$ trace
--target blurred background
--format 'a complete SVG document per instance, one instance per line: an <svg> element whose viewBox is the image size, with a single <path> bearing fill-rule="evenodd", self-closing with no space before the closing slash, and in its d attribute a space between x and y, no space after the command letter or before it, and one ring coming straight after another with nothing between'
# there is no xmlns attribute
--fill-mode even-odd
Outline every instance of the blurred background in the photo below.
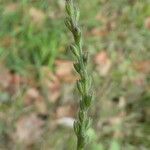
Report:
<svg viewBox="0 0 150 150"><path fill-rule="evenodd" d="M77 75L73 68L73 58L67 47L73 42L72 36L66 28L64 24L65 12L64 6L65 6L64 0L0 0L0 150L75 150L76 142L76 137L72 129L72 125L78 110L79 97L75 85L77 79ZM95 100L89 114L93 120L93 128L88 131L90 138L86 150L149 150L150 146L150 0L84 0L78 1L81 13L80 23L83 30L84 42L84 50L89 52L89 71L93 78L93 87L95 95Z"/></svg>

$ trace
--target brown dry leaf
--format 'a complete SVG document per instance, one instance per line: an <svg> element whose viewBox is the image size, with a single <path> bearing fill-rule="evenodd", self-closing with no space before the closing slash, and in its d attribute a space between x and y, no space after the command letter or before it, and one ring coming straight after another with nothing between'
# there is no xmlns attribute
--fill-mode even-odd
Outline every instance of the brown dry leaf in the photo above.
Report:
<svg viewBox="0 0 150 150"><path fill-rule="evenodd" d="M43 128L41 127L43 127L45 122L39 118L38 118L36 114L32 113L34 114L31 114L27 116L23 116L17 121L16 126L16 132L14 141L15 140L16 140L27 145L35 144L33 143L36 142L41 136L43 132Z"/></svg>
<svg viewBox="0 0 150 150"><path fill-rule="evenodd" d="M12 95L20 90L21 81L22 79L20 75L16 74L11 74L11 79L9 83L9 87L6 89L8 90L11 95L12 93Z"/></svg>
<svg viewBox="0 0 150 150"><path fill-rule="evenodd" d="M48 83L49 94L49 98L50 102L56 102L60 96L61 94L61 85L59 79L55 76L51 76L51 77Z"/></svg>
<svg viewBox="0 0 150 150"><path fill-rule="evenodd" d="M145 27L150 30L150 17L148 17L147 19L146 17L145 23Z"/></svg>
<svg viewBox="0 0 150 150"><path fill-rule="evenodd" d="M45 13L43 11L33 7L32 6L29 10L29 16L31 17L31 21L36 25L39 26L43 25L44 21L45 21L46 17Z"/></svg>
<svg viewBox="0 0 150 150"><path fill-rule="evenodd" d="M112 117L109 119L109 123L111 127L114 126L116 128L113 134L114 137L117 138L122 138L124 135L122 131L121 131L119 127L120 127L123 122L124 116L114 116L116 117Z"/></svg>
<svg viewBox="0 0 150 150"><path fill-rule="evenodd" d="M106 27L107 31L111 31L116 29L117 27L116 21L110 21L106 23Z"/></svg>
<svg viewBox="0 0 150 150"><path fill-rule="evenodd" d="M3 68L4 67L0 67L0 71L1 69L0 74L0 89L4 89L8 88L11 80L11 76L8 70Z"/></svg>
<svg viewBox="0 0 150 150"><path fill-rule="evenodd" d="M21 83L23 79L22 78L20 75L12 73L6 69L2 67L0 67L1 72L0 73L0 89L3 90L7 90L5 91L9 92L9 94L13 95L17 93L20 89Z"/></svg>
<svg viewBox="0 0 150 150"><path fill-rule="evenodd" d="M61 94L61 90L60 83L55 80L53 80L53 81L49 83L49 88L48 86L49 90L49 96L48 94L50 102L54 102L53 103L57 101L59 98Z"/></svg>
<svg viewBox="0 0 150 150"><path fill-rule="evenodd" d="M73 71L74 71L73 66L73 62L71 61L61 60L57 60L55 64L56 64L56 74L61 81L68 82L70 83L71 81L71 83L76 81L77 78L74 76Z"/></svg>
<svg viewBox="0 0 150 150"><path fill-rule="evenodd" d="M133 84L139 87L143 87L146 83L146 78L145 74L138 74L132 78L131 81Z"/></svg>
<svg viewBox="0 0 150 150"><path fill-rule="evenodd" d="M122 130L119 130L119 129L115 131L113 135L113 137L117 139L121 139L124 138L124 132L123 134Z"/></svg>
<svg viewBox="0 0 150 150"><path fill-rule="evenodd" d="M45 99L42 99L37 101L36 100L35 105L39 114L43 114L43 115L48 113L48 112L45 101L43 100Z"/></svg>
<svg viewBox="0 0 150 150"><path fill-rule="evenodd" d="M108 19L103 15L100 13L102 12L98 12L95 18L97 19L95 20L102 22L102 23L106 23Z"/></svg>
<svg viewBox="0 0 150 150"><path fill-rule="evenodd" d="M35 88L29 88L26 92L24 100L25 100L25 105L30 105L37 101L40 101L41 99L41 97L39 91Z"/></svg>
<svg viewBox="0 0 150 150"><path fill-rule="evenodd" d="M1 46L7 48L11 46L15 41L15 39L9 36L5 36L7 37L3 37L1 40Z"/></svg>
<svg viewBox="0 0 150 150"><path fill-rule="evenodd" d="M49 68L45 68L47 67L43 68L44 78L43 83L45 86L47 90L48 98L50 102L55 103L59 98L61 94L61 84L58 77L49 70Z"/></svg>
<svg viewBox="0 0 150 150"><path fill-rule="evenodd" d="M114 116L116 117L112 117L109 119L109 123L112 125L118 125L122 123L123 118L119 116Z"/></svg>
<svg viewBox="0 0 150 150"><path fill-rule="evenodd" d="M107 53L104 51L102 51L97 54L96 55L94 59L96 66L97 64L97 69L100 75L105 76L107 75L111 67L111 62L110 58L109 58Z"/></svg>
<svg viewBox="0 0 150 150"><path fill-rule="evenodd" d="M56 111L56 118L70 117L74 117L76 112L76 107L71 105L65 105L63 106L59 106Z"/></svg>
<svg viewBox="0 0 150 150"><path fill-rule="evenodd" d="M93 28L90 33L90 35L97 36L106 36L108 33L109 32L105 29L97 28Z"/></svg>
<svg viewBox="0 0 150 150"><path fill-rule="evenodd" d="M16 12L19 6L18 3L11 3L7 5L4 10L4 14L12 13Z"/></svg>
<svg viewBox="0 0 150 150"><path fill-rule="evenodd" d="M133 67L138 71L142 73L149 73L150 71L150 61L149 60L145 60L145 61L134 62Z"/></svg>

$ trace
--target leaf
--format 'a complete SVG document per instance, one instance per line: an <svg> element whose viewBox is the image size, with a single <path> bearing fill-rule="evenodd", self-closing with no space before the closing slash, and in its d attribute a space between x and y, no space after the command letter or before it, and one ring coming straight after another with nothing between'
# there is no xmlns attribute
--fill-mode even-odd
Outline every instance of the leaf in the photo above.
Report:
<svg viewBox="0 0 150 150"><path fill-rule="evenodd" d="M71 61L61 60L57 60L55 64L56 64L56 74L59 79L65 82L71 82L71 83L76 81L76 78L73 73L74 69L73 66L73 62Z"/></svg>
<svg viewBox="0 0 150 150"><path fill-rule="evenodd" d="M95 36L100 37L98 36L102 37L107 36L108 32L106 29L94 28L93 28L90 34L93 36Z"/></svg>
<svg viewBox="0 0 150 150"><path fill-rule="evenodd" d="M5 89L9 87L11 79L11 76L8 70L0 66L0 71L1 69L0 74L0 89Z"/></svg>
<svg viewBox="0 0 150 150"><path fill-rule="evenodd" d="M7 48L11 47L13 43L14 44L15 43L15 39L10 36L5 36L1 39L1 43L2 47Z"/></svg>
<svg viewBox="0 0 150 150"><path fill-rule="evenodd" d="M100 51L102 52L97 53L94 60L96 65L97 65L97 69L100 75L102 76L106 76L108 73L110 69L112 64L111 65L111 61L110 58L109 58L107 53L104 51Z"/></svg>
<svg viewBox="0 0 150 150"><path fill-rule="evenodd" d="M28 105L29 105L35 102L35 101L39 101L39 99L41 99L39 91L35 88L29 88L26 92L24 100L25 100L25 104Z"/></svg>
<svg viewBox="0 0 150 150"><path fill-rule="evenodd" d="M72 105L65 105L57 107L56 114L56 118L70 117L74 117L76 112L76 108Z"/></svg>
<svg viewBox="0 0 150 150"><path fill-rule="evenodd" d="M27 145L31 145L32 144L38 140L39 140L43 132L43 127L45 123L44 121L39 118L36 114L32 113L32 114L24 116L23 116L17 121L16 126L16 133L14 138L18 140L18 141L22 143L22 142Z"/></svg>
<svg viewBox="0 0 150 150"><path fill-rule="evenodd" d="M150 73L150 66L149 68L150 64L150 61L148 60L143 60L145 61L141 61L135 62L134 61L133 66L135 70L146 74Z"/></svg>

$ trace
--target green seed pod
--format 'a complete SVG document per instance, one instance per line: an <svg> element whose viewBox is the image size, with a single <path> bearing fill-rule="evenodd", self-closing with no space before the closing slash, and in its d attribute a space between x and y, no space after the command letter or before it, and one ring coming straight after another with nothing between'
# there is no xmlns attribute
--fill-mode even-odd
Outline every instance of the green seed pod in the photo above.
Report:
<svg viewBox="0 0 150 150"><path fill-rule="evenodd" d="M85 104L87 108L91 105L92 99L92 95L86 95L83 99Z"/></svg>
<svg viewBox="0 0 150 150"><path fill-rule="evenodd" d="M75 9L75 19L77 23L79 20L80 15L80 11L76 8Z"/></svg>
<svg viewBox="0 0 150 150"><path fill-rule="evenodd" d="M79 63L75 63L74 66L75 69L79 74L81 69L80 67L80 64Z"/></svg>
<svg viewBox="0 0 150 150"><path fill-rule="evenodd" d="M84 64L87 64L88 58L88 53L86 51L83 56L82 55Z"/></svg>
<svg viewBox="0 0 150 150"><path fill-rule="evenodd" d="M84 120L85 116L85 112L81 110L79 112L79 121L82 122Z"/></svg>
<svg viewBox="0 0 150 150"><path fill-rule="evenodd" d="M88 86L87 90L90 90L92 83L92 78L90 77L88 77Z"/></svg>
<svg viewBox="0 0 150 150"><path fill-rule="evenodd" d="M79 57L79 53L77 48L75 47L77 46L71 45L70 48L71 52L75 55L74 56L78 58Z"/></svg>
<svg viewBox="0 0 150 150"><path fill-rule="evenodd" d="M85 130L87 131L90 127L92 123L92 121L89 117L85 122Z"/></svg>
<svg viewBox="0 0 150 150"><path fill-rule="evenodd" d="M65 8L68 15L72 14L71 13L71 10L69 2L69 0L66 0L66 4Z"/></svg>
<svg viewBox="0 0 150 150"><path fill-rule="evenodd" d="M73 15L74 8L72 0L66 0L66 3L65 8L68 15L71 16Z"/></svg>
<svg viewBox="0 0 150 150"><path fill-rule="evenodd" d="M85 90L87 94L88 94L88 93L91 88L91 86L92 80L90 76L89 77L86 71L85 82Z"/></svg>
<svg viewBox="0 0 150 150"><path fill-rule="evenodd" d="M72 32L72 27L71 22L69 18L66 18L65 20L65 24L68 29Z"/></svg>
<svg viewBox="0 0 150 150"><path fill-rule="evenodd" d="M80 108L83 110L87 109L86 108L84 102L85 101L80 100Z"/></svg>
<svg viewBox="0 0 150 150"><path fill-rule="evenodd" d="M86 141L86 132L84 128L82 127L84 126L81 126L80 131L80 140L81 140L83 145L85 145Z"/></svg>
<svg viewBox="0 0 150 150"><path fill-rule="evenodd" d="M75 121L73 125L75 133L76 133L77 136L79 132L79 127L80 129L78 121Z"/></svg>
<svg viewBox="0 0 150 150"><path fill-rule="evenodd" d="M76 27L75 27L73 32L75 41L76 41L78 46L79 45L81 44L81 38L82 34L80 28Z"/></svg>
<svg viewBox="0 0 150 150"><path fill-rule="evenodd" d="M81 93L83 93L83 90L82 85L80 81L77 81L77 85L76 83L78 91Z"/></svg>

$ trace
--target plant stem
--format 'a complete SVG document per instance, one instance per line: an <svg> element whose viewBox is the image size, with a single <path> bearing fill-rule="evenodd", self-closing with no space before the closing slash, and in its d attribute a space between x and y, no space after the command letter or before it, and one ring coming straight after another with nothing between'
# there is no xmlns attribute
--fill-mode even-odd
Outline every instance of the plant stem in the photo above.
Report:
<svg viewBox="0 0 150 150"><path fill-rule="evenodd" d="M77 150L85 150L81 147L77 147Z"/></svg>
<svg viewBox="0 0 150 150"><path fill-rule="evenodd" d="M87 134L87 130L89 129L91 124L91 120L88 116L88 110L91 104L92 99L91 88L91 79L89 75L88 76L87 66L87 62L88 58L86 53L83 52L82 45L82 33L78 23L79 19L79 11L75 5L73 0L66 0L66 10L67 16L65 22L66 25L69 30L71 31L74 38L74 44L71 45L70 49L72 52L74 56L75 62L74 67L78 74L79 74L80 78L77 82L77 87L81 98L79 104L79 108L78 117L76 121L74 123L74 130L76 134L77 138L77 150L84 150L85 146L87 143L88 138Z"/></svg>
<svg viewBox="0 0 150 150"><path fill-rule="evenodd" d="M80 142L82 141L78 141L80 140L78 138L77 145L77 150L84 150L84 148Z"/></svg>

